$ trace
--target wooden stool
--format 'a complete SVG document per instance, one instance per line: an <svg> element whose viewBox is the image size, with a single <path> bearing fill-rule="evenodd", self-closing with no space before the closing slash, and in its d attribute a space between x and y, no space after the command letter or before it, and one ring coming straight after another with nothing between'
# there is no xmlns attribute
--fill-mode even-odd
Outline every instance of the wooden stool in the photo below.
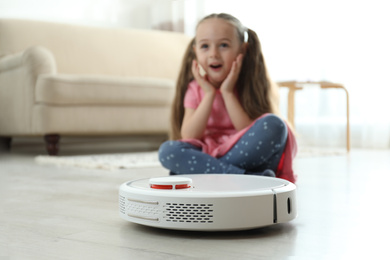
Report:
<svg viewBox="0 0 390 260"><path fill-rule="evenodd" d="M343 89L346 94L346 114L347 119L346 128L346 148L348 153L350 150L350 131L349 108L349 94L347 90L343 85L329 82L322 81L318 82L309 82L286 81L284 82L278 82L279 87L285 87L289 88L288 97L288 113L287 111L288 120L294 128L295 126L294 122L295 110L295 91L303 89L304 85L309 84L314 84L319 85L321 89L325 89L334 88Z"/></svg>

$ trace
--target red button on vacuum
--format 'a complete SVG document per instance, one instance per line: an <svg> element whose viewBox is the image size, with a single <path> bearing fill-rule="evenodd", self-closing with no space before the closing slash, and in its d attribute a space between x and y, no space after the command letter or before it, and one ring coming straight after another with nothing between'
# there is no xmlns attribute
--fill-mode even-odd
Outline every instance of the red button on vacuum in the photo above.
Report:
<svg viewBox="0 0 390 260"><path fill-rule="evenodd" d="M176 189L184 189L192 187L188 184L178 184L180 185L176 185L175 188Z"/></svg>
<svg viewBox="0 0 390 260"><path fill-rule="evenodd" d="M173 189L173 186L171 185L163 185L151 184L151 185L150 187L154 189Z"/></svg>
<svg viewBox="0 0 390 260"><path fill-rule="evenodd" d="M162 189L167 190L182 189L186 189L191 188L192 180L193 179L182 177L162 177L160 178L153 178L149 180L150 187L153 189Z"/></svg>

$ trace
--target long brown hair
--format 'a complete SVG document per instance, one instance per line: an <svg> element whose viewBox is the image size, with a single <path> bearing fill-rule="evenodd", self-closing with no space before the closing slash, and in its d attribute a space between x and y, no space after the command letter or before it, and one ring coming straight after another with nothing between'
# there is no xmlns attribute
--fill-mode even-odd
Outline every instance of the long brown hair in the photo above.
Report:
<svg viewBox="0 0 390 260"><path fill-rule="evenodd" d="M230 23L236 28L237 34L241 44L247 41L247 46L242 65L240 74L236 84L239 98L244 110L252 120L266 113L277 113L277 102L278 98L273 83L269 80L259 40L257 34L253 31L244 27L238 19L228 14L222 13L220 14L212 14L205 17L197 24L199 25L204 21L211 18L217 18L222 19ZM175 97L173 102L171 120L172 127L171 132L171 139L181 139L180 133L184 115L184 98L188 85L194 78L191 69L192 62L196 57L193 47L196 43L194 38L189 44L184 55L182 62L181 70L177 81ZM245 39L245 34L247 34L247 39Z"/></svg>

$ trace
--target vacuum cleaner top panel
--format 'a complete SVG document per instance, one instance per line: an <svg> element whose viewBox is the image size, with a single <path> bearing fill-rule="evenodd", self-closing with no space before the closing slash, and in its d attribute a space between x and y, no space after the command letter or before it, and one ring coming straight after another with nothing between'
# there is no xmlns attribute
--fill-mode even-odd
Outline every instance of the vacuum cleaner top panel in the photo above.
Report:
<svg viewBox="0 0 390 260"><path fill-rule="evenodd" d="M159 196L173 196L171 195L188 197L209 196L242 196L254 194L268 193L291 184L287 181L281 179L275 178L255 176L245 175L225 175L217 174L201 175L186 175L182 177L171 176L167 177L142 179L134 181L131 181L126 184L128 189L140 193L152 193Z"/></svg>

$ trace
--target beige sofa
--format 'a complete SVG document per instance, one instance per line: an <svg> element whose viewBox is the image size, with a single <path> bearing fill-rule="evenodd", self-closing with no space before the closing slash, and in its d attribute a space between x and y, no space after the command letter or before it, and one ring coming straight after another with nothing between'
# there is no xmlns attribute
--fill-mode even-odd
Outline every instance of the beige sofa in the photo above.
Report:
<svg viewBox="0 0 390 260"><path fill-rule="evenodd" d="M169 111L174 92L174 86L184 51L190 39L182 34L162 31L100 28L37 21L6 19L0 19L0 138L9 145L12 137L21 136L44 136L49 154L58 154L58 138L64 135L71 136L156 134L168 133L169 128Z"/></svg>

